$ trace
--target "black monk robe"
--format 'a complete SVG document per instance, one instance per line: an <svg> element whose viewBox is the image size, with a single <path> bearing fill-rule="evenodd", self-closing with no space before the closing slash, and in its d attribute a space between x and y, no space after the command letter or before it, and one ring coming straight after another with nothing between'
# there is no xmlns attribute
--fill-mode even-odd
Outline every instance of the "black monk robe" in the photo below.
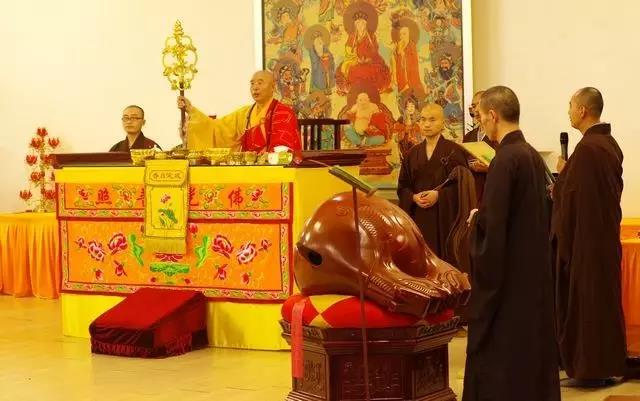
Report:
<svg viewBox="0 0 640 401"><path fill-rule="evenodd" d="M477 214L472 235L472 255L474 263L470 304L467 356L464 384L463 401L560 401L559 379L553 315L553 286L549 237L550 210L547 198L544 163L537 151L526 142L522 132L516 131L504 137L489 167L483 201Z"/></svg>
<svg viewBox="0 0 640 401"><path fill-rule="evenodd" d="M445 186L439 190L438 201L434 206L424 209L413 202L413 195L420 192L432 190L444 182L456 166L467 166L466 156L464 150L454 142L440 137L431 157L427 159L426 146L426 140L412 147L402 163L398 184L399 205L415 221L431 250L439 257L450 263L455 264L453 257L445 252L446 242L450 232L456 220L458 208L458 189L455 183Z"/></svg>
<svg viewBox="0 0 640 401"><path fill-rule="evenodd" d="M556 251L556 294L557 332L562 364L568 376L577 379L598 379L625 375L626 346L624 320L621 299L621 255L620 232L621 212L620 201L623 188L622 173L623 154L611 133L610 124L597 124L588 130L576 147L555 184L553 193L554 205L552 224L552 236Z"/></svg>
<svg viewBox="0 0 640 401"><path fill-rule="evenodd" d="M155 147L161 149L159 145L154 141L144 136L142 132L136 137L136 139L131 147L129 147L129 142L127 138L117 143L110 148L109 152L130 152L131 149L151 149Z"/></svg>

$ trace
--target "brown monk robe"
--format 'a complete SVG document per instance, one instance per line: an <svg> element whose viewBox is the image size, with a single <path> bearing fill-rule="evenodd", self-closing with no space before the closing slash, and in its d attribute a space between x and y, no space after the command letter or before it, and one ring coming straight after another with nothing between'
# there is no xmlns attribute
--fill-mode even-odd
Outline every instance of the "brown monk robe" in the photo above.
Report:
<svg viewBox="0 0 640 401"><path fill-rule="evenodd" d="M486 91L481 98L480 111L483 125L490 136L501 142L489 168L483 201L473 223L472 245L473 269L471 290L467 355L464 383L463 401L560 401L560 394L556 344L554 335L553 298L549 236L549 214L544 163L536 150L528 144L519 128L519 103L515 94L507 87L495 87Z"/></svg>
<svg viewBox="0 0 640 401"><path fill-rule="evenodd" d="M444 116L442 108L435 104L429 104L422 109L419 124L423 135L426 139L412 148L402 162L398 185L399 206L415 221L430 249L439 257L452 264L456 264L453 255L446 253L447 239L456 220L458 208L458 192L456 183L446 185L437 191L433 190L443 183L455 167L467 165L465 152L459 145L442 137L442 132L444 125Z"/></svg>
<svg viewBox="0 0 640 401"><path fill-rule="evenodd" d="M560 174L553 190L554 206L552 224L552 236L556 249L556 289L557 333L562 365L570 378L577 379L563 384L579 386L606 385L606 379L625 375L626 345L624 319L621 298L621 255L620 232L621 212L620 201L623 188L622 171L623 154L612 134L610 124L599 123L602 101L601 95L594 88L586 88L575 94L570 103L570 118L573 126L585 134L564 167L559 163Z"/></svg>
<svg viewBox="0 0 640 401"><path fill-rule="evenodd" d="M490 139L481 128L479 114L477 110L481 95L485 91L480 91L473 95L472 103L469 108L469 113L476 125L476 127L463 136L463 143L476 142L483 141L494 149L497 148L498 143ZM482 198L488 167L478 162L471 157L469 160L469 166L473 172L476 190L477 202L480 203Z"/></svg>

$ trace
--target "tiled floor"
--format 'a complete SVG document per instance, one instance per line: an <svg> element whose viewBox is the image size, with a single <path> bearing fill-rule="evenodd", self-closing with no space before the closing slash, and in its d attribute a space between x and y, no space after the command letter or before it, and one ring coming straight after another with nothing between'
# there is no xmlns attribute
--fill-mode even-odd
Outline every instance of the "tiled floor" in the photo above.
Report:
<svg viewBox="0 0 640 401"><path fill-rule="evenodd" d="M59 303L55 301L0 296L0 401L50 401L116 401L127 400L148 401L152 400L191 401L282 401L290 388L290 365L288 352L258 352L208 348L178 357L159 360L133 359L92 355L86 339L63 337L61 333ZM595 391L563 390L563 400L603 401L608 395L640 395L640 382L631 382L605 390ZM451 365L451 386L461 396L464 360L465 339L456 337L450 347Z"/></svg>

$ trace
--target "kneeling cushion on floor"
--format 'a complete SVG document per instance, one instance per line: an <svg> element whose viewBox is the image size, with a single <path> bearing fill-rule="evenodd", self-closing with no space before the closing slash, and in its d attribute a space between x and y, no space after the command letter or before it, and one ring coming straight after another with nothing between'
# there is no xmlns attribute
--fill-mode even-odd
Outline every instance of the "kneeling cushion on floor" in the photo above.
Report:
<svg viewBox="0 0 640 401"><path fill-rule="evenodd" d="M90 326L92 352L97 353L123 356L153 358L178 355L207 345L206 312L206 299L201 292L177 290L142 288L97 318Z"/></svg>
<svg viewBox="0 0 640 401"><path fill-rule="evenodd" d="M281 310L282 317L286 322L291 322L294 305L300 301L306 300L302 315L302 325L326 328L360 328L360 302L358 297L341 295L319 295L307 297L301 294L295 294L286 300ZM365 317L368 328L379 328L404 327L423 324L434 325L446 322L452 319L454 315L452 310L446 310L438 314L427 316L424 320L408 315L390 312L373 302L365 300Z"/></svg>

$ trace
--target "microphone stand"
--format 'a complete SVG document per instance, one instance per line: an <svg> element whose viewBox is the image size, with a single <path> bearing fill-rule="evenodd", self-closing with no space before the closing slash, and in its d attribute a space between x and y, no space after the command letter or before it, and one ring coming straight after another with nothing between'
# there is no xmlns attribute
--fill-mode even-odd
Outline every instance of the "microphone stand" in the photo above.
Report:
<svg viewBox="0 0 640 401"><path fill-rule="evenodd" d="M545 161L543 160L544 165L545 169L545 174L546 180L548 185L552 185L555 184L556 180L556 179L551 172Z"/></svg>
<svg viewBox="0 0 640 401"><path fill-rule="evenodd" d="M358 252L360 254L361 240L358 207L357 190L360 190L365 193L367 197L375 193L376 189L363 181L357 178L338 166L329 167L329 173L351 186L352 190L356 239ZM362 264L358 264L358 274L360 305L362 346L363 360L364 388L365 400L371 401L369 381L368 346L364 298L365 284L363 278Z"/></svg>

